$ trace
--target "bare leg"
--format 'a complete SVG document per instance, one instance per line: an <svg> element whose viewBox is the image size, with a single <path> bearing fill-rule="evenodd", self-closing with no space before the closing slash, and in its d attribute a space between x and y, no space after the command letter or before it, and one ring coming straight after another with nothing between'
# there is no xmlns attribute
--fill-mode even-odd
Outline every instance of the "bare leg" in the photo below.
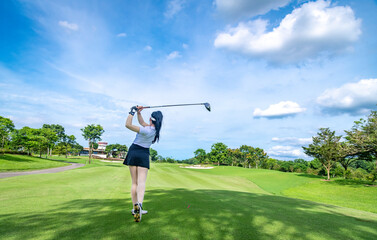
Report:
<svg viewBox="0 0 377 240"><path fill-rule="evenodd" d="M148 170L148 168L141 167L137 167L137 194L138 202L141 203L143 202L145 190L145 186Z"/></svg>
<svg viewBox="0 0 377 240"><path fill-rule="evenodd" d="M129 166L131 176L132 180L131 194L133 205L134 205L138 202L137 197L137 193L138 179L138 175L137 166Z"/></svg>

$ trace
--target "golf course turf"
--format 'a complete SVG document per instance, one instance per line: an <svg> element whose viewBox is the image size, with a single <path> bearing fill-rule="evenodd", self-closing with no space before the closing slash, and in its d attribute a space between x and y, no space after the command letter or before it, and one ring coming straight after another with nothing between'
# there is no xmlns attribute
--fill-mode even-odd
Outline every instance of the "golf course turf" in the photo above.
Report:
<svg viewBox="0 0 377 240"><path fill-rule="evenodd" d="M135 223L130 212L132 206L129 192L131 184L128 168L119 163L106 163L94 159L93 163L84 167L54 174L32 175L0 179L0 239L187 239L377 239L377 215L369 205L369 201L377 202L376 188L363 189L368 197L366 208L372 210L366 211L298 199L294 195L302 192L305 187L313 188L321 180L302 175L255 169L245 169L234 167L217 167L207 170L187 169L181 168L176 164L152 163L148 175L144 206L149 213L143 216L141 223ZM85 159L68 159L83 163ZM343 185L329 183L341 189ZM307 198L309 194L302 194L301 198ZM361 197L353 201L364 201ZM283 196L286 192L290 197Z"/></svg>

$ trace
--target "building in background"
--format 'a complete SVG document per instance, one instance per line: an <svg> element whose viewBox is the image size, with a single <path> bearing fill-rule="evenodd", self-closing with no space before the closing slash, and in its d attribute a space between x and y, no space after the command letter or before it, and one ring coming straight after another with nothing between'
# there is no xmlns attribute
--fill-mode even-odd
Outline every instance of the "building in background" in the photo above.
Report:
<svg viewBox="0 0 377 240"><path fill-rule="evenodd" d="M101 157L102 158L106 158L106 156L107 156L105 151L106 147L109 144L106 142L98 142L98 147L97 149L93 149L92 155L95 156ZM89 147L84 147L82 151L80 153L81 156L85 156L89 155Z"/></svg>

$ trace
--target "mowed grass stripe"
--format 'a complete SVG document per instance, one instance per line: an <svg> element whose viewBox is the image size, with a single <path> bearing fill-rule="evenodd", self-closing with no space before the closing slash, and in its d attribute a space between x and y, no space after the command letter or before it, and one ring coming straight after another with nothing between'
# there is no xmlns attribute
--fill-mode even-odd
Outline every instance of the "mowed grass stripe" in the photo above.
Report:
<svg viewBox="0 0 377 240"><path fill-rule="evenodd" d="M308 177L308 175L302 174L292 173L288 173L271 170L261 169L252 169L236 167L224 166L216 167L211 171L208 171L208 175L209 174L224 176L235 176L244 177L248 179L253 182L261 188L266 191L276 195L282 195L283 191L287 189L311 182L319 178L314 176Z"/></svg>
<svg viewBox="0 0 377 240"><path fill-rule="evenodd" d="M259 193L268 193L261 189L253 183L244 178L237 177L231 176L220 176L208 175L206 171L211 171L209 170L193 170L191 171L187 169L176 167L176 165L171 165L170 167L156 168L156 170L152 167L150 173L148 181L148 187L155 187L159 188L163 187L176 188L199 189L221 189L243 191ZM164 171L169 168L168 172ZM153 174L155 170L157 174Z"/></svg>

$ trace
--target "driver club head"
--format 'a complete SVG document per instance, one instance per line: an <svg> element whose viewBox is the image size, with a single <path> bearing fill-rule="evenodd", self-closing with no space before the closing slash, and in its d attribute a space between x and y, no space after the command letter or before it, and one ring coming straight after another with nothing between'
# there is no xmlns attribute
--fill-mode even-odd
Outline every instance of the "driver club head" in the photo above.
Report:
<svg viewBox="0 0 377 240"><path fill-rule="evenodd" d="M209 111L211 111L211 108L209 103L204 103L205 108Z"/></svg>

